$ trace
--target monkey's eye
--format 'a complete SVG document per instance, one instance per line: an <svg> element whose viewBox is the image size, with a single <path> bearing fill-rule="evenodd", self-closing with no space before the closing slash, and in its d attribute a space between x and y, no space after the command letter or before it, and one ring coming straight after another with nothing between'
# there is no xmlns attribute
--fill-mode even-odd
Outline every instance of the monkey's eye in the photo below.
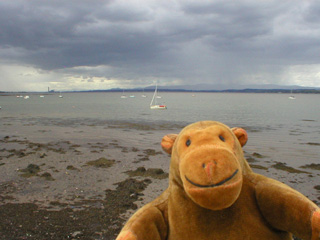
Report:
<svg viewBox="0 0 320 240"><path fill-rule="evenodd" d="M191 144L191 140L189 138L186 142L186 146L190 146Z"/></svg>
<svg viewBox="0 0 320 240"><path fill-rule="evenodd" d="M225 138L221 135L219 135L219 139L224 142L225 142Z"/></svg>

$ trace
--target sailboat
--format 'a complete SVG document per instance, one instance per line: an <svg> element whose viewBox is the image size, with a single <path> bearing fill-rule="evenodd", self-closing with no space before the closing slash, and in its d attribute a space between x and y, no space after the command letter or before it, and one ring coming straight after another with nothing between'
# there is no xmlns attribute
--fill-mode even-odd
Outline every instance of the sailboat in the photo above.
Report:
<svg viewBox="0 0 320 240"><path fill-rule="evenodd" d="M141 97L146 98L147 97L144 92L144 88L143 90L143 95L142 93Z"/></svg>
<svg viewBox="0 0 320 240"><path fill-rule="evenodd" d="M158 109L163 110L167 109L166 105L161 105L157 104L156 100L157 98L157 83L156 86L154 94L152 99L150 103L150 109Z"/></svg>
<svg viewBox="0 0 320 240"><path fill-rule="evenodd" d="M123 95L122 93L121 98L123 98L123 99L128 97L124 94L124 89L123 91Z"/></svg>
<svg viewBox="0 0 320 240"><path fill-rule="evenodd" d="M59 98L63 98L63 97L60 90L60 93Z"/></svg>
<svg viewBox="0 0 320 240"><path fill-rule="evenodd" d="M292 88L291 91L291 96L288 98L294 100L295 98L294 94L293 96L292 93Z"/></svg>

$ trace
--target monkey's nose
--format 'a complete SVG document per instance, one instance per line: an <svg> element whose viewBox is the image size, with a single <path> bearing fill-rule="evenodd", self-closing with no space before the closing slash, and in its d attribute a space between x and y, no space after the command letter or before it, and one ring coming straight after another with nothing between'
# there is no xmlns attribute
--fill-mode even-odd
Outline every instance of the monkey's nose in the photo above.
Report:
<svg viewBox="0 0 320 240"><path fill-rule="evenodd" d="M211 162L203 163L202 166L204 169L209 180L212 181L213 179L214 173L217 166L217 162L215 161L209 161Z"/></svg>

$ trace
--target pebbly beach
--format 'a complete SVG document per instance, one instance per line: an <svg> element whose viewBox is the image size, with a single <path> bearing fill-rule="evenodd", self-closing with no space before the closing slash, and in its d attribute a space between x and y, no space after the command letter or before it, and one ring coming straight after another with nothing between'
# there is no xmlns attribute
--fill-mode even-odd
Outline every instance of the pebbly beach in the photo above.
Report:
<svg viewBox="0 0 320 240"><path fill-rule="evenodd" d="M132 124L121 124L117 126L93 126L77 128L70 126L65 121L64 126L41 126L34 122L22 123L9 119L2 122L0 158L1 177L0 188L0 215L2 220L0 230L3 239L113 239L119 231L127 216L140 206L159 194L166 188L168 176L169 158L161 150L160 142L161 138L154 138L154 131L145 129L144 133L139 133L140 126L129 126Z"/></svg>

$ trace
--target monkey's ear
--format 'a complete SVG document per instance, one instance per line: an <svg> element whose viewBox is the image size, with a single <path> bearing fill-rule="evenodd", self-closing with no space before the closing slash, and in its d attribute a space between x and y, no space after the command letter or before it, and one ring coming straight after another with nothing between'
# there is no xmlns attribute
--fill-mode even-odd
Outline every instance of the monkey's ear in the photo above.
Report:
<svg viewBox="0 0 320 240"><path fill-rule="evenodd" d="M176 139L178 135L176 134L167 134L169 135L165 135L162 139L161 143L162 149L166 152L171 155L173 146Z"/></svg>
<svg viewBox="0 0 320 240"><path fill-rule="evenodd" d="M242 147L247 143L248 139L248 135L246 131L244 129L235 127L236 128L233 128L231 129L235 135L238 139L240 143L241 147Z"/></svg>

